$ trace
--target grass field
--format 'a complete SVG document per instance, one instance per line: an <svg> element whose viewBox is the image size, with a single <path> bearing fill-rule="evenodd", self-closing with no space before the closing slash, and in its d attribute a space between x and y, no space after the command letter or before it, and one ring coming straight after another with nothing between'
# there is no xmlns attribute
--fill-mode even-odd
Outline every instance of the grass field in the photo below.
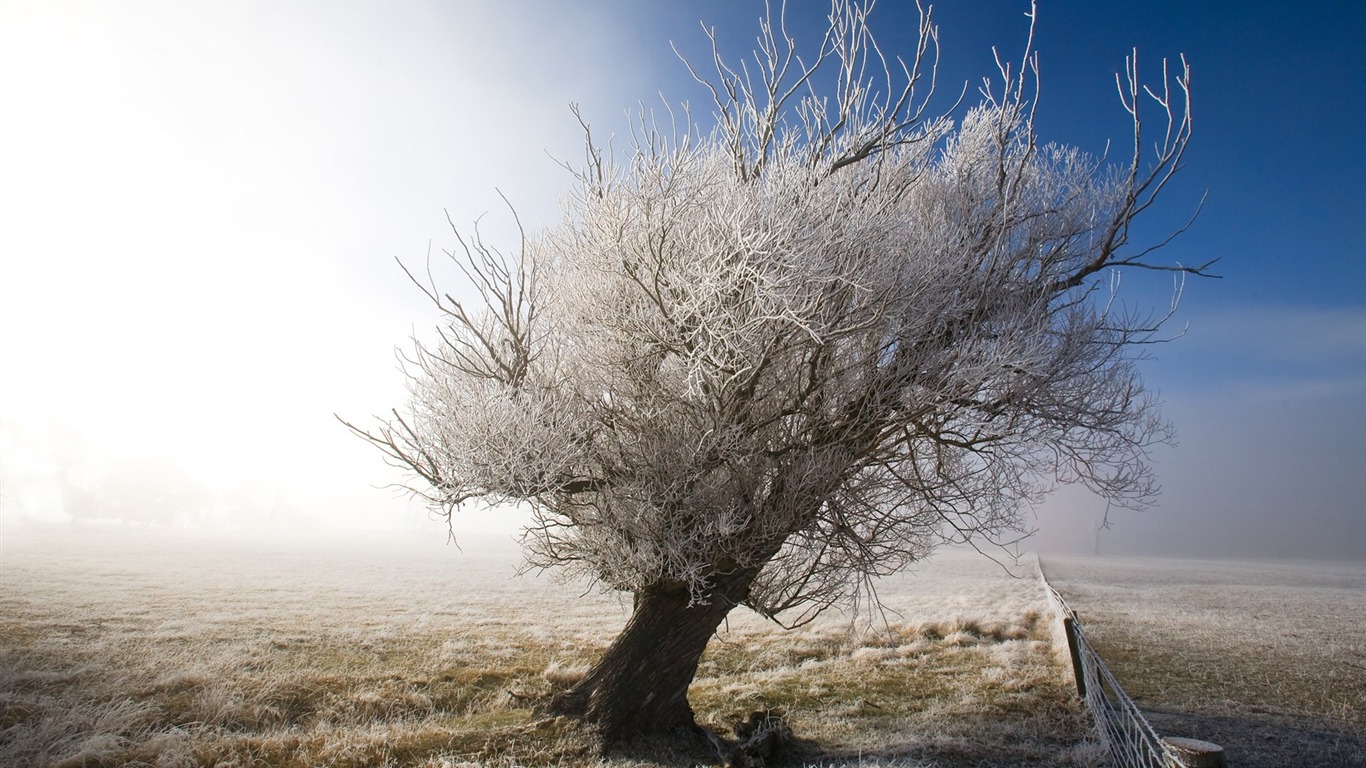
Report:
<svg viewBox="0 0 1366 768"><path fill-rule="evenodd" d="M534 719L528 703L593 660L626 620L630 602L543 575L515 576L516 550L509 540L462 540L463 551L445 545L441 533L331 536L285 541L222 533L62 527L6 529L0 544L0 764L15 766L140 765L295 766L602 765L570 721ZM766 706L784 709L794 730L813 744L809 763L916 766L1083 766L1096 764L1097 753L1056 645L1032 560L1008 572L976 554L948 552L910 573L882 583L886 620L859 624L837 616L791 633L738 613L711 644L690 694L701 721L723 732L750 712Z"/></svg>
<svg viewBox="0 0 1366 768"><path fill-rule="evenodd" d="M1117 558L1043 557L1043 568L1050 581L1078 612L1090 638L1122 684L1162 735L1200 738L1225 746L1230 765L1242 768L1366 766L1366 564L1341 562L1258 562Z"/></svg>

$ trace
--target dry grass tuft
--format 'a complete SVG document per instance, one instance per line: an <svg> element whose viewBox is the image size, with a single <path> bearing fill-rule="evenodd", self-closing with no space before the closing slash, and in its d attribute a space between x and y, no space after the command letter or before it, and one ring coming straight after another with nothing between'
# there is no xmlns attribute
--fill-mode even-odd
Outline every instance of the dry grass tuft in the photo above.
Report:
<svg viewBox="0 0 1366 768"><path fill-rule="evenodd" d="M553 687L559 689L568 689L575 685L587 675L590 669L590 664L577 664L570 666L563 665L557 660L552 660L547 666L542 674L543 679Z"/></svg>

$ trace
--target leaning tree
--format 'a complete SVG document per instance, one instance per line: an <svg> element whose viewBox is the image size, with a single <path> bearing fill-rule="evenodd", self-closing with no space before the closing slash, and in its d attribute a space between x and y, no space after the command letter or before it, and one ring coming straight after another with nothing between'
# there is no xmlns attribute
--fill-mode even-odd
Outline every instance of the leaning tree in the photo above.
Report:
<svg viewBox="0 0 1366 768"><path fill-rule="evenodd" d="M789 626L867 592L870 579L902 569L947 541L998 541L1019 534L1028 505L1059 483L1080 483L1115 503L1141 505L1156 491L1145 451L1170 435L1134 366L1166 316L1123 312L1113 300L1117 273L1133 268L1201 274L1205 268L1157 264L1130 243L1130 227L1179 169L1191 133L1187 67L1145 88L1132 58L1118 81L1121 104L1132 117L1132 156L1116 166L1069 147L1038 143L1032 123L1038 73L1032 49L981 84L980 101L953 120L927 111L937 57L936 29L922 10L914 53L903 61L885 56L869 32L866 2L834 0L826 34L808 58L799 55L780 18L763 20L754 58L733 67L714 48L709 76L689 67L715 100L707 129L682 109L663 122L641 116L625 152L588 144L562 219L506 255L469 233L450 254L480 297L473 305L441 291L430 278L414 280L446 316L438 337L407 355L411 400L369 429L348 424L415 477L411 487L446 514L467 500L525 503L534 517L523 541L531 566L562 566L635 597L625 628L586 675L547 707L593 725L608 739L696 726L686 693L708 640L729 612L742 605ZM1142 100L1154 105L1163 125L1153 138L1140 118Z"/></svg>

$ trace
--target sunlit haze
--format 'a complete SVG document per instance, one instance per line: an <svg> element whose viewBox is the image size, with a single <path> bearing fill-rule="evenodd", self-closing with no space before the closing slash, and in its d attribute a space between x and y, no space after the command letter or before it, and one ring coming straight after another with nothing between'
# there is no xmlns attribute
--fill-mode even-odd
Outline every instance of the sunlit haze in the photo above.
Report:
<svg viewBox="0 0 1366 768"><path fill-rule="evenodd" d="M381 488L399 477L374 449L349 434L333 414L361 422L405 401L394 349L433 327L438 316L394 261L421 269L427 254L456 245L444 217L467 229L479 216L488 239L515 250L515 227L501 191L528 229L549 223L572 179L558 163L582 158L582 134L568 106L576 102L600 139L629 131L628 110L692 99L698 119L709 119L704 96L670 49L703 50L699 18L718 25L728 46L751 41L762 2L633 3L626 0L378 3L262 2L207 3L4 0L0 7L0 417L6 426L4 519L64 520L60 501L40 486L53 482L56 444L77 443L102 462L146 456L172 462L213 491L247 488L288 503L297 523L353 528L410 526L423 515L418 505ZM1110 512L1114 528L1094 537L1105 504L1070 490L1041 506L1033 548L1193 555L1361 558L1366 531L1366 157L1363 147L1366 8L1354 4L1144 3L1141 8L1096 10L1091 2L1039 2L1042 138L1100 152L1128 141L1113 78L1134 45L1149 76L1160 73L1160 59L1184 53L1193 65L1195 132L1188 165L1137 236L1153 243L1185 224L1208 192L1201 216L1157 258L1196 264L1218 256L1221 279L1188 282L1173 331L1183 337L1153 348L1144 375L1166 402L1181 442L1154 454L1166 490L1155 510ZM991 45L1010 52L1024 44L1028 2L960 2L934 8L942 30L941 107L991 71ZM891 51L913 29L914 3L881 0L871 22ZM1173 292L1170 277L1135 276L1122 295L1137 305L1165 310ZM819 35L823 18L813 4L794 3L790 21L799 42Z"/></svg>

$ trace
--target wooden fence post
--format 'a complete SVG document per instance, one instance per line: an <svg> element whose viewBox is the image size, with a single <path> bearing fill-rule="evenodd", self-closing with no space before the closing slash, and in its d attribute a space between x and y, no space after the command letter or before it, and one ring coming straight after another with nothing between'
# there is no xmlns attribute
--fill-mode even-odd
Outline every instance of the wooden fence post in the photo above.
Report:
<svg viewBox="0 0 1366 768"><path fill-rule="evenodd" d="M1086 700L1086 688L1085 677L1080 648L1076 634L1074 617L1070 616L1064 616L1062 621L1072 663L1076 685L1081 700Z"/></svg>

